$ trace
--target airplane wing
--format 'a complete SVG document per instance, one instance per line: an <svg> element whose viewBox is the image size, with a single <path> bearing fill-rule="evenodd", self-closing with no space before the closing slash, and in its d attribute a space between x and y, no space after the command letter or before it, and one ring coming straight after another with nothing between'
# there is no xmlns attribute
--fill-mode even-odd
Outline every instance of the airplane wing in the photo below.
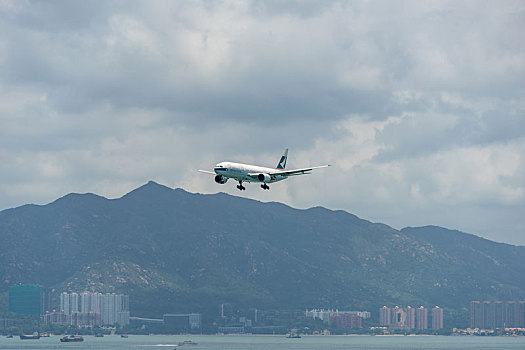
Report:
<svg viewBox="0 0 525 350"><path fill-rule="evenodd" d="M269 173L269 175L273 175L290 176L296 175L309 174L312 170L316 169L329 167L331 165L321 165L323 166L319 166L307 168L298 169L288 170L277 171Z"/></svg>
<svg viewBox="0 0 525 350"><path fill-rule="evenodd" d="M200 172L213 175L218 175L214 172L206 171L207 170L197 170Z"/></svg>

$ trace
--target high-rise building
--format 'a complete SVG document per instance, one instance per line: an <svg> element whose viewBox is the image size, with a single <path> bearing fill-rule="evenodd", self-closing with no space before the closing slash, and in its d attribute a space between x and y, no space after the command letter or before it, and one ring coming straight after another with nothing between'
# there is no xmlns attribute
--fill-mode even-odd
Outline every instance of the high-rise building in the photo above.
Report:
<svg viewBox="0 0 525 350"><path fill-rule="evenodd" d="M24 285L21 284L17 285L9 286L8 290L9 298L9 311L15 313L19 314L34 315L40 315L42 310L41 311L42 301L42 292L43 288L39 285Z"/></svg>
<svg viewBox="0 0 525 350"><path fill-rule="evenodd" d="M428 329L428 319L429 313L428 309L422 306L417 309L410 306L402 308L396 305L393 309L386 306L381 307L379 310L379 324L382 326L388 326L392 328L403 329Z"/></svg>
<svg viewBox="0 0 525 350"><path fill-rule="evenodd" d="M517 302L513 301L507 301L505 304L505 328L517 328L519 323L518 320L518 315L519 305Z"/></svg>
<svg viewBox="0 0 525 350"><path fill-rule="evenodd" d="M436 330L444 328L443 327L443 309L437 306L432 310L432 329Z"/></svg>
<svg viewBox="0 0 525 350"><path fill-rule="evenodd" d="M518 327L521 328L525 328L525 301L520 301L518 304Z"/></svg>
<svg viewBox="0 0 525 350"><path fill-rule="evenodd" d="M52 324L68 325L69 324L69 318L64 312L60 311L53 311L49 312L48 310L43 316L43 320L45 323Z"/></svg>
<svg viewBox="0 0 525 350"><path fill-rule="evenodd" d="M319 309L314 309L310 310L306 310L304 315L308 318L318 319L323 321L323 323L328 324L330 323L330 319L332 316L336 316L345 314L358 316L362 319L367 319L371 317L371 313L367 311L345 311L337 310L329 309L331 310ZM380 313L382 312L380 308Z"/></svg>
<svg viewBox="0 0 525 350"><path fill-rule="evenodd" d="M405 329L407 328L406 323L407 325L407 315L406 311L398 306L395 306L391 311L392 318L391 325L395 328L401 329Z"/></svg>
<svg viewBox="0 0 525 350"><path fill-rule="evenodd" d="M97 325L101 324L112 325L116 324L125 325L129 324L129 296L121 294L109 293L104 294L87 292L79 293L64 293L60 294L60 309L64 314L68 316L71 324L80 325Z"/></svg>
<svg viewBox="0 0 525 350"><path fill-rule="evenodd" d="M408 307L403 309L406 313L406 322L405 327L409 329L414 329L415 327L415 309L410 306L406 306Z"/></svg>
<svg viewBox="0 0 525 350"><path fill-rule="evenodd" d="M248 319L252 320L254 322L252 323L257 323L259 318L258 313L258 312L257 308L250 308L248 311L247 315Z"/></svg>
<svg viewBox="0 0 525 350"><path fill-rule="evenodd" d="M362 317L356 314L348 313L335 313L329 317L329 326L334 326L339 329L362 328Z"/></svg>
<svg viewBox="0 0 525 350"><path fill-rule="evenodd" d="M63 292L60 296L60 310L65 313L63 314L70 315L80 311L79 306L79 295L76 293L69 293Z"/></svg>
<svg viewBox="0 0 525 350"><path fill-rule="evenodd" d="M493 302L489 301L472 301L470 304L470 327L473 328L487 329L508 328L521 328L525 327L525 301L497 301Z"/></svg>
<svg viewBox="0 0 525 350"><path fill-rule="evenodd" d="M495 327L494 309L493 304L489 301L484 301L480 304L482 305L483 313L483 327L481 328L488 329L494 329Z"/></svg>
<svg viewBox="0 0 525 350"><path fill-rule="evenodd" d="M471 301L470 306L470 328L482 328L483 322L483 310L482 305L480 301Z"/></svg>
<svg viewBox="0 0 525 350"><path fill-rule="evenodd" d="M84 313L88 313L95 310L92 309L92 304L93 294L88 292L82 292L84 293L80 293L80 306L79 308L80 312Z"/></svg>
<svg viewBox="0 0 525 350"><path fill-rule="evenodd" d="M102 316L102 320L103 324L113 324L117 323L121 324L129 324L129 296L120 294L108 293L104 294L100 294L100 311Z"/></svg>
<svg viewBox="0 0 525 350"><path fill-rule="evenodd" d="M416 329L425 330L423 329L428 329L428 309L422 306L420 306L416 311Z"/></svg>
<svg viewBox="0 0 525 350"><path fill-rule="evenodd" d="M493 311L494 323L494 328L499 329L504 328L505 322L505 303L501 301L497 301L493 303L493 308L492 306Z"/></svg>
<svg viewBox="0 0 525 350"><path fill-rule="evenodd" d="M52 311L53 310L52 305L52 294L53 294L51 289L43 287L41 293L41 306L40 315L45 315L47 311L48 312Z"/></svg>
<svg viewBox="0 0 525 350"><path fill-rule="evenodd" d="M379 321L381 326L388 326L391 324L392 318L391 313L391 309L385 306L383 306L383 307L379 309Z"/></svg>
<svg viewBox="0 0 525 350"><path fill-rule="evenodd" d="M220 314L221 318L226 319L230 319L233 315L233 306L229 303L223 303L221 304L220 305Z"/></svg>

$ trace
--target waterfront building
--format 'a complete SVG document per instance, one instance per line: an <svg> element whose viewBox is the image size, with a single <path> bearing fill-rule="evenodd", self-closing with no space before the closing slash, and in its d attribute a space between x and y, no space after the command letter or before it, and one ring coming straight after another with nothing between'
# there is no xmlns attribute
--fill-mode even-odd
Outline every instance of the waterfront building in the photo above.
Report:
<svg viewBox="0 0 525 350"><path fill-rule="evenodd" d="M438 306L436 306L432 311L432 329L436 330L443 329L443 309Z"/></svg>
<svg viewBox="0 0 525 350"><path fill-rule="evenodd" d="M64 313L68 318L70 324L79 326L108 325L120 324L120 326L129 324L129 296L121 294L109 293L104 294L100 293L84 292L79 294L77 293L67 293L65 292L60 294L60 311Z"/></svg>
<svg viewBox="0 0 525 350"><path fill-rule="evenodd" d="M220 326L222 327L218 327L218 333L223 334L244 334L245 332L245 328L242 326Z"/></svg>
<svg viewBox="0 0 525 350"><path fill-rule="evenodd" d="M164 324L169 327L180 332L192 330L199 330L201 327L201 314L197 313L192 313L190 314L164 314L163 316Z"/></svg>
<svg viewBox="0 0 525 350"><path fill-rule="evenodd" d="M328 321L330 317L336 311L332 310L317 309L314 309L310 310L306 310L304 315L308 318L319 319L326 323L328 323Z"/></svg>
<svg viewBox="0 0 525 350"><path fill-rule="evenodd" d="M395 329L428 329L428 309L422 306L416 310L415 308L408 306L403 308L398 306L391 308L384 306L379 309L379 322L380 326L386 326Z"/></svg>
<svg viewBox="0 0 525 350"><path fill-rule="evenodd" d="M525 301L493 301L471 301L470 306L470 328L491 329L518 328L525 328Z"/></svg>
<svg viewBox="0 0 525 350"><path fill-rule="evenodd" d="M45 313L53 310L52 305L52 294L53 294L51 289L43 287L41 293L41 303L40 307L41 307L40 311L40 315L44 315Z"/></svg>
<svg viewBox="0 0 525 350"><path fill-rule="evenodd" d="M281 334L286 334L287 330L284 326L259 326L257 327L251 327L250 329L250 333L255 334L274 334L272 335Z"/></svg>
<svg viewBox="0 0 525 350"><path fill-rule="evenodd" d="M391 313L392 315L391 327L399 329L405 329L407 328L406 324L407 320L407 315L404 309L399 307L400 306L396 306L392 309Z"/></svg>
<svg viewBox="0 0 525 350"><path fill-rule="evenodd" d="M346 313L337 313L339 314L334 314L330 316L328 325L340 329L362 328L362 317L356 314Z"/></svg>
<svg viewBox="0 0 525 350"><path fill-rule="evenodd" d="M233 310L233 306L229 303L223 303L221 304L220 305L220 314L221 318L226 319L230 319L232 318L234 313Z"/></svg>
<svg viewBox="0 0 525 350"><path fill-rule="evenodd" d="M363 319L367 319L371 318L371 312L365 311L350 311L347 313L353 314L359 316Z"/></svg>
<svg viewBox="0 0 525 350"><path fill-rule="evenodd" d="M335 310L315 309L310 310L306 310L304 315L308 318L318 319L323 321L324 323L329 324L331 317L345 314L357 316L361 319L366 319L371 317L371 313L367 311L345 311Z"/></svg>
<svg viewBox="0 0 525 350"><path fill-rule="evenodd" d="M482 324L484 329L494 329L495 327L493 306L491 302L489 301L484 301L481 303L483 318Z"/></svg>
<svg viewBox="0 0 525 350"><path fill-rule="evenodd" d="M41 309L42 303L42 294L43 288L39 285L25 285L19 284L17 285L9 286L8 291L9 307L9 311L13 313L19 314L34 315L40 315L42 311Z"/></svg>
<svg viewBox="0 0 525 350"><path fill-rule="evenodd" d="M91 327L103 324L101 323L101 314L98 312L74 312L69 317L71 325L75 325L79 327Z"/></svg>
<svg viewBox="0 0 525 350"><path fill-rule="evenodd" d="M517 328L519 324L518 316L519 312L519 305L517 302L513 301L507 301L505 304L505 328Z"/></svg>
<svg viewBox="0 0 525 350"><path fill-rule="evenodd" d="M83 313L88 313L92 311L93 311L92 306L93 293L85 292L81 293L80 294L80 300L79 311Z"/></svg>
<svg viewBox="0 0 525 350"><path fill-rule="evenodd" d="M501 301L497 301L492 304L493 316L493 328L500 329L504 328L505 322L505 305L506 304Z"/></svg>
<svg viewBox="0 0 525 350"><path fill-rule="evenodd" d="M0 329L5 329L10 327L14 327L15 325L15 321L14 319L4 318L0 318Z"/></svg>
<svg viewBox="0 0 525 350"><path fill-rule="evenodd" d="M470 306L470 328L474 329L475 328L484 328L483 325L483 309L482 309L480 301L471 301Z"/></svg>
<svg viewBox="0 0 525 350"><path fill-rule="evenodd" d="M69 318L65 313L61 311L56 311L54 310L50 312L49 311L44 314L43 317L43 321L46 323L50 324L65 325L69 325Z"/></svg>
<svg viewBox="0 0 525 350"><path fill-rule="evenodd" d="M71 293L63 292L60 296L60 311L64 312L64 314L68 315L68 316L72 314L72 313L79 312L79 297L77 293Z"/></svg>
<svg viewBox="0 0 525 350"><path fill-rule="evenodd" d="M252 320L253 323L257 323L259 319L258 312L257 308L250 308L247 315L248 319Z"/></svg>
<svg viewBox="0 0 525 350"><path fill-rule="evenodd" d="M405 327L409 329L414 329L415 327L415 309L410 306L406 306L408 307L403 309L406 313L406 322Z"/></svg>
<svg viewBox="0 0 525 350"><path fill-rule="evenodd" d="M391 313L391 309L385 306L383 306L383 307L379 309L379 316L380 326L390 326L392 319Z"/></svg>
<svg viewBox="0 0 525 350"><path fill-rule="evenodd" d="M428 329L428 309L422 306L420 306L416 311L416 329L423 330Z"/></svg>
<svg viewBox="0 0 525 350"><path fill-rule="evenodd" d="M517 323L519 328L525 328L525 301L520 301L518 304L518 312Z"/></svg>

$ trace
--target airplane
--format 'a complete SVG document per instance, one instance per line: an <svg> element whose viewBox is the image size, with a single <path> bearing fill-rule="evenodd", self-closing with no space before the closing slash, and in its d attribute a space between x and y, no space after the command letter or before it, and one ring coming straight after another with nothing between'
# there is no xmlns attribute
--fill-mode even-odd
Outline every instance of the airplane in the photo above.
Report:
<svg viewBox="0 0 525 350"><path fill-rule="evenodd" d="M229 162L222 162L217 164L214 168L214 172L203 170L197 170L200 172L208 174L215 175L215 183L224 184L231 178L240 183L236 187L242 191L247 189L243 186L243 182L259 182L264 190L270 190L268 183L272 183L286 179L290 176L309 174L312 170L316 169L329 167L331 165L326 165L290 170L285 170L288 154L288 150L286 148L275 169L239 163Z"/></svg>

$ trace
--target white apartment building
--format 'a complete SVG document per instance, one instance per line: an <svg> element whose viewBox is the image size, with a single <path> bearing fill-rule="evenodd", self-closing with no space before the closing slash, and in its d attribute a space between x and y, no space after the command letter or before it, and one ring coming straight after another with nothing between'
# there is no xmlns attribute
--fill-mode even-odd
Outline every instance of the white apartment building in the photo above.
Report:
<svg viewBox="0 0 525 350"><path fill-rule="evenodd" d="M60 310L72 320L96 320L102 324L107 325L115 325L113 324L125 325L129 324L129 295L110 293L94 293L90 292L74 293L67 293L63 292L60 297ZM88 314L96 316L94 317L82 317Z"/></svg>

